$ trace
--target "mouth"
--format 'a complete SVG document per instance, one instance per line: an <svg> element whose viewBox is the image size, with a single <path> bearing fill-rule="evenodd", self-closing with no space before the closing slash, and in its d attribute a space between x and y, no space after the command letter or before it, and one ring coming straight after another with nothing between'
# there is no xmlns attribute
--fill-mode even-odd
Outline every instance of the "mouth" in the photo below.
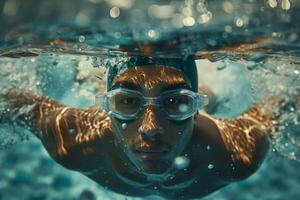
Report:
<svg viewBox="0 0 300 200"><path fill-rule="evenodd" d="M169 148L165 147L155 147L157 148L149 147L139 147L134 149L134 152L136 155L144 160L151 160L160 159L166 155L170 152Z"/></svg>

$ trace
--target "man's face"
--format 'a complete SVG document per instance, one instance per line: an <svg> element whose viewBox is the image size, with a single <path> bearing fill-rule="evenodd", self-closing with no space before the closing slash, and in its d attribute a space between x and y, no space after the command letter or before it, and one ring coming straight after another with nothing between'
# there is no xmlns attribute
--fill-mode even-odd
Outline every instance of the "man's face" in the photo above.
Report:
<svg viewBox="0 0 300 200"><path fill-rule="evenodd" d="M126 120L121 120L113 116L111 117L114 127L118 143L123 149L127 156L142 173L151 174L160 174L166 172L172 165L176 157L180 156L189 141L192 134L194 121L193 117L180 121L174 121L167 119L165 115L162 113L160 108L155 105L147 105L145 108L143 113L136 119L128 121ZM137 67L128 69L117 77L113 83L113 88L124 88L141 92L146 97L158 97L163 92L182 88L187 89L191 89L191 83L183 73L173 68L160 66L153 66L149 67Z"/></svg>

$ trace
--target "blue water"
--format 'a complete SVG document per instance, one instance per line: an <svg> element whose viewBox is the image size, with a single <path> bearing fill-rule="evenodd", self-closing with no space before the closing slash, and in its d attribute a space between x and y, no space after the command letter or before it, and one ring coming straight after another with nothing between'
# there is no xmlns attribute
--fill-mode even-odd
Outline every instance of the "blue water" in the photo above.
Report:
<svg viewBox="0 0 300 200"><path fill-rule="evenodd" d="M257 1L253 0L243 1L234 0L222 1L144 1L140 0L112 1L91 0L87 1L33 1L5 0L0 2L0 91L10 88L30 90L32 93L46 95L66 105L83 108L94 104L94 94L105 90L105 67L112 62L116 62L129 54L146 54L150 56L181 57L191 54L196 56L200 84L208 86L218 97L218 103L213 116L225 118L234 118L259 99L265 96L285 93L292 94L299 92L300 82L300 49L299 2L284 0ZM29 132L20 127L9 124L1 124L0 129L0 199L132 199L110 192L79 173L66 170L51 159L37 139ZM254 199L299 199L300 173L300 130L299 126L300 106L297 105L286 110L281 120L280 130L287 132L274 138L268 155L260 170L246 180L232 184L203 199L209 200ZM153 51L148 51L145 44L152 47ZM0 100L0 108L5 108L5 104ZM103 78L103 80L95 79L95 74ZM162 199L152 196L144 199ZM161 9L163 15L154 11Z"/></svg>

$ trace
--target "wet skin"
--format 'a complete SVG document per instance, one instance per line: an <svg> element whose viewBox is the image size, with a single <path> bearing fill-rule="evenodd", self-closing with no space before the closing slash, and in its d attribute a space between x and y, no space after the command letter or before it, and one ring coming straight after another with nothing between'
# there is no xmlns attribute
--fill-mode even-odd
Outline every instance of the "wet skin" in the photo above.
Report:
<svg viewBox="0 0 300 200"><path fill-rule="evenodd" d="M40 139L51 156L59 163L67 168L79 171L110 190L130 196L145 196L155 194L171 199L185 199L202 197L234 181L243 179L255 172L260 165L265 155L268 145L266 133L271 132L271 118L260 112L259 104L255 105L237 119L229 120L215 119L202 112L182 121L172 121L167 119L156 106L152 105L147 106L142 114L137 120L123 121L108 115L100 109L96 107L85 109L70 108L57 103L50 99L43 97L32 96L27 93L17 94L11 92L6 95L14 107L36 103L33 112L32 116L23 116L27 124ZM113 82L114 87L121 87L138 90L146 97L154 97L165 91L180 88L191 88L189 79L179 71L172 68L160 66L129 68ZM183 169L174 168L173 162L177 156L183 156L189 159L189 165ZM123 123L127 124L126 129L121 128Z"/></svg>

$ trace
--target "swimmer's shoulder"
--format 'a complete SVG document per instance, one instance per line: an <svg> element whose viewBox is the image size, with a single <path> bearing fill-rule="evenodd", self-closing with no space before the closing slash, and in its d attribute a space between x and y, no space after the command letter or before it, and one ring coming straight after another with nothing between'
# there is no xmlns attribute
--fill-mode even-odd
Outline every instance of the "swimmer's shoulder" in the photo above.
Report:
<svg viewBox="0 0 300 200"><path fill-rule="evenodd" d="M264 158L268 148L268 140L266 134L256 126L254 122L241 118L230 120L219 120L201 111L195 122L194 133L197 137L196 141L204 145L209 145L211 149L215 148L213 156L220 165L222 165L222 178L228 181L232 181L244 179L250 176L259 168Z"/></svg>

